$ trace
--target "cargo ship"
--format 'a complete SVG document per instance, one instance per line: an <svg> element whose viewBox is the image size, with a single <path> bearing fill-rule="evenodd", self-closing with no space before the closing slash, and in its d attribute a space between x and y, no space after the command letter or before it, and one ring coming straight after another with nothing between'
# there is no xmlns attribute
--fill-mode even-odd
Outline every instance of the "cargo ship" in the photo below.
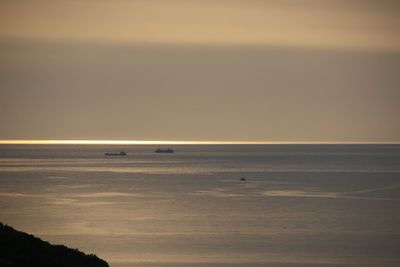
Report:
<svg viewBox="0 0 400 267"><path fill-rule="evenodd" d="M125 151L120 151L119 153L109 152L105 153L106 156L125 156L127 155Z"/></svg>

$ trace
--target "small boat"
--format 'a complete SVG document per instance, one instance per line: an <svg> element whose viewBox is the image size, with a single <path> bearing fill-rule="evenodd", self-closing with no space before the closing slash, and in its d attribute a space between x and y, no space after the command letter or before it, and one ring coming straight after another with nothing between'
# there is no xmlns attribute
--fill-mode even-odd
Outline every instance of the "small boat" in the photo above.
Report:
<svg viewBox="0 0 400 267"><path fill-rule="evenodd" d="M155 153L173 153L175 152L171 149L170 148L166 149L161 149L159 148L155 150Z"/></svg>
<svg viewBox="0 0 400 267"><path fill-rule="evenodd" d="M243 177L239 179L241 180L239 181L246 181L247 179Z"/></svg>
<svg viewBox="0 0 400 267"><path fill-rule="evenodd" d="M106 156L125 156L128 154L124 151L120 151L119 153L115 153L111 152L105 153Z"/></svg>

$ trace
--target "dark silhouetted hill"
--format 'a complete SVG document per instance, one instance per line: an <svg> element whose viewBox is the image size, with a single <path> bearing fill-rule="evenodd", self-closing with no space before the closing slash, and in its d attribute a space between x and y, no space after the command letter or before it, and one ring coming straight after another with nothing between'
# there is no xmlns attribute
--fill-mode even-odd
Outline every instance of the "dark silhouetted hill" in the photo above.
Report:
<svg viewBox="0 0 400 267"><path fill-rule="evenodd" d="M53 245L29 234L18 231L9 226L0 223L0 267L66 267L108 267L108 263L101 259L100 259L95 255L88 255L75 249L72 249L62 245Z"/></svg>

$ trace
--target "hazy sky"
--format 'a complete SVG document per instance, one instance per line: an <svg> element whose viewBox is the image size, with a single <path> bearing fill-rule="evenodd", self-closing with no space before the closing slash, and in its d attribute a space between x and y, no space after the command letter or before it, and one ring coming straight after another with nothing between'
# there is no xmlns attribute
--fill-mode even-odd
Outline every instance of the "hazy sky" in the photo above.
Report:
<svg viewBox="0 0 400 267"><path fill-rule="evenodd" d="M0 139L77 139L271 141L400 141L400 5L398 1L284 0L269 1L257 0L150 0L81 1L41 0L36 1L0 0Z"/></svg>

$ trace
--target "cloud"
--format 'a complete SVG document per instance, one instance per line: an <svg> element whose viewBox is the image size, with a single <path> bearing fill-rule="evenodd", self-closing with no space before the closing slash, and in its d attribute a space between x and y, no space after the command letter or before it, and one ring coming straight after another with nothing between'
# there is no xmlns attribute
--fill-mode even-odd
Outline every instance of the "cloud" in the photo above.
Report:
<svg viewBox="0 0 400 267"><path fill-rule="evenodd" d="M118 0L112 1L43 1L6 1L0 10L1 24L0 37L14 38L50 39L62 41L68 40L110 43L155 43L222 44L226 45L245 44L264 44L284 46L296 46L318 48L364 50L400 50L400 45L398 31L399 19L397 15L400 9L394 1L285 1L264 1L250 0L222 1L153 0L131 1Z"/></svg>

